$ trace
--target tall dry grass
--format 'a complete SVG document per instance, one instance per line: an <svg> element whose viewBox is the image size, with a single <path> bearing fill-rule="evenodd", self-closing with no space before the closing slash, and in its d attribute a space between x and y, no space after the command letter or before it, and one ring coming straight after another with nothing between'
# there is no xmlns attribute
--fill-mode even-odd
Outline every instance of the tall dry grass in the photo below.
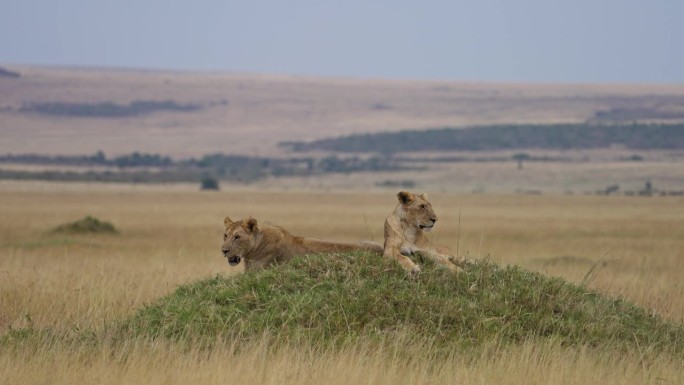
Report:
<svg viewBox="0 0 684 385"><path fill-rule="evenodd" d="M392 354L392 347L372 348L361 345L336 352L324 351L302 347L292 347L273 350L263 341L238 349L230 345L219 346L210 351L184 347L166 342L150 343L140 340L128 343L125 348L108 346L98 350L77 345L42 346L35 349L24 348L10 354L0 352L0 370L6 383L17 384L41 383L60 384L94 383L109 384L180 384L197 383L210 384L231 383L254 384L374 384L452 384L456 383L479 384L505 383L510 384L661 384L678 383L684 374L681 362L669 356L651 357L647 365L640 354L617 355L598 352L586 347L564 348L554 341L527 341L519 345L506 347L490 346L473 355L457 355L444 359L434 359L429 356L429 347L417 345L408 358Z"/></svg>
<svg viewBox="0 0 684 385"><path fill-rule="evenodd" d="M172 291L177 285L210 275L235 273L219 254L223 216L235 218L250 216L284 226L296 234L338 240L373 239L382 242L382 221L395 205L395 192L351 193L230 191L218 193L202 193L179 187L126 187L3 182L0 191L0 335L10 328L31 327L66 332L76 329L102 331L109 322L126 317L141 306ZM490 347L475 357L463 356L436 363L421 359L421 351L407 360L386 361L387 352L367 350L338 352L313 352L296 348L274 352L259 344L237 352L229 345L209 353L167 343L132 341L124 352L109 346L95 352L83 346L56 343L0 352L0 373L11 383L89 383L101 378L104 383L171 383L240 381L251 383L494 383L674 383L683 377L681 365L666 357L644 361L640 354L621 356L579 348L564 348L552 342L533 341L507 348ZM489 257L501 263L512 263L566 278L612 295L620 295L673 321L684 321L684 269L681 262L684 252L684 198L667 198L429 194L440 219L432 239L473 258ZM112 222L122 234L69 236L50 234L51 228L87 215Z"/></svg>

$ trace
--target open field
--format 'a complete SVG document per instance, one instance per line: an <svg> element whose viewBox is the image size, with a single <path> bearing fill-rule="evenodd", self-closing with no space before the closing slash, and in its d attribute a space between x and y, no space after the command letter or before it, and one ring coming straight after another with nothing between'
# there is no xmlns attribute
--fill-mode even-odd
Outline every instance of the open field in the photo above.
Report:
<svg viewBox="0 0 684 385"><path fill-rule="evenodd" d="M619 194L641 191L649 180L658 192L684 191L684 151L657 151L643 152L647 159L640 162L618 161L634 153L626 150L588 150L570 152L554 151L530 151L534 156L573 157L565 161L525 162L521 170L508 152L491 152L481 156L495 156L511 160L491 162L414 162L405 164L426 169L418 172L392 171L323 174L319 175L269 178L251 183L259 189L295 189L365 191L375 189L385 181L395 182L410 181L417 189L444 192L469 193L543 193L585 195L604 191L609 186L617 184L620 188ZM473 155L455 152L449 156L471 156Z"/></svg>
<svg viewBox="0 0 684 385"><path fill-rule="evenodd" d="M636 111L657 109L676 117L684 108L684 85L607 85L472 83L449 81L420 81L324 78L296 76L222 73L196 73L130 70L74 68L26 67L11 66L11 70L21 73L21 78L0 78L0 153L91 154L101 150L112 156L138 151L180 157L199 156L214 152L267 156L276 156L285 151L277 146L277 142L319 139L342 135L440 127L525 123L576 123L594 119L599 111ZM46 115L19 111L24 104L45 103L114 103L122 105L137 101L169 101L200 106L199 110L189 112L161 111L143 115L122 117L71 117Z"/></svg>
<svg viewBox="0 0 684 385"><path fill-rule="evenodd" d="M171 292L176 286L206 277L239 273L228 266L219 253L224 215L234 218L249 216L283 226L296 234L336 240L373 239L382 242L382 223L395 204L395 191L352 192L262 191L243 187L217 193L198 193L195 186L142 186L33 183L0 181L0 335L13 328L31 327L65 333L80 330L105 331L107 323L127 317L143 305ZM270 383L430 383L553 383L677 383L684 375L680 361L671 357L649 357L649 351L617 355L584 347L565 347L551 340L530 341L509 347L490 346L476 356L459 355L428 364L429 347L416 347L415 355L386 361L387 352L363 345L340 352L320 352L297 349L273 351L258 343L248 347L222 346L209 352L165 342L147 343L142 340L128 342L124 349L109 345L97 350L71 342L26 346L0 352L0 372L12 383L150 383L225 382ZM440 220L432 239L474 259L488 257L503 264L517 264L580 284L583 280L599 292L621 296L671 321L684 323L684 267L684 214L682 197L615 197L536 195L468 195L429 192ZM90 215L112 222L120 231L120 235L58 235L49 233L56 226Z"/></svg>

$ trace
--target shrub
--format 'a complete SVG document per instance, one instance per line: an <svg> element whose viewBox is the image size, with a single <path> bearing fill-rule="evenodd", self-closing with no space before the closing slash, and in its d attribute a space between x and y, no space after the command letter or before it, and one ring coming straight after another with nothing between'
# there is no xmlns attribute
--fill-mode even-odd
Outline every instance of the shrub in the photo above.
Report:
<svg viewBox="0 0 684 385"><path fill-rule="evenodd" d="M110 234L114 234L118 233L117 229L109 222L101 221L94 217L90 216L83 217L84 218L71 223L63 224L55 228L52 232L57 233L84 234L95 234L99 233Z"/></svg>
<svg viewBox="0 0 684 385"><path fill-rule="evenodd" d="M212 190L217 191L220 189L218 180L212 177L204 177L201 182L201 190Z"/></svg>

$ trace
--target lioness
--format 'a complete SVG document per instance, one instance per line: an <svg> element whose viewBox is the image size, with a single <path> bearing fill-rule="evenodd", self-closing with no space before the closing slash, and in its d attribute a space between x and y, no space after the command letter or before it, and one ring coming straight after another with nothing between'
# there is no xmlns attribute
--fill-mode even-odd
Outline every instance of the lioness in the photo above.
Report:
<svg viewBox="0 0 684 385"><path fill-rule="evenodd" d="M224 220L225 230L222 252L227 261L232 266L236 266L244 259L246 270L264 268L272 265L289 261L293 256L317 253L345 252L360 250L374 251L380 255L383 251L382 246L374 242L366 241L355 243L338 243L309 238L294 236L281 227L268 225L258 225L256 219L250 218L233 221L227 216Z"/></svg>
<svg viewBox="0 0 684 385"><path fill-rule="evenodd" d="M435 247L424 233L431 230L437 221L437 217L425 194L415 195L405 191L401 191L397 194L399 202L392 214L388 216L385 222L384 233L385 238L384 249L384 257L396 259L407 272L415 274L420 272L420 267L413 262L408 256L413 254L430 259L454 272L459 272L463 270L450 261L449 250L445 247Z"/></svg>

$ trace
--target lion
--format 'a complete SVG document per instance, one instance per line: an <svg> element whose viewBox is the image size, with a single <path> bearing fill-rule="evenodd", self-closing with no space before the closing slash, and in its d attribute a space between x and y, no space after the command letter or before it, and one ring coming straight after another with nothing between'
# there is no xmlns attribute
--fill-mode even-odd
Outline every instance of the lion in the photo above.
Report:
<svg viewBox="0 0 684 385"><path fill-rule="evenodd" d="M228 216L224 220L225 230L222 252L229 265L236 266L244 259L246 270L260 269L287 262L295 256L300 255L319 253L328 253L358 251L370 251L382 256L383 248L380 244L370 241L364 241L356 243L338 243L303 237L293 235L281 227L270 225L258 225L256 218L249 218L233 221Z"/></svg>
<svg viewBox="0 0 684 385"><path fill-rule="evenodd" d="M414 255L432 260L440 266L448 269L456 273L463 271L460 267L453 263L452 259L465 264L465 261L449 255L449 249L441 246L434 246L425 233L431 231L437 221L437 217L426 194L415 195L406 191L402 191L397 194L399 202L395 209L387 218L385 222L384 233L385 238L384 247L384 257L392 259L396 259L403 268L410 274L416 274L420 272L421 268L407 256Z"/></svg>

